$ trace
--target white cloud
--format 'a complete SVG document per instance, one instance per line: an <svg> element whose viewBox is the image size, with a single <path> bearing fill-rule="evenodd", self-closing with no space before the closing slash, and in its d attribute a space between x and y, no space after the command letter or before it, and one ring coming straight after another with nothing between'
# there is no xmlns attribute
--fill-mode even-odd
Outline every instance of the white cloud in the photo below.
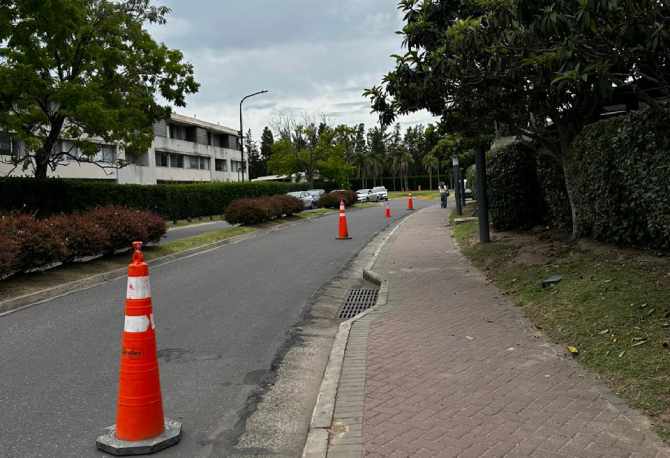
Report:
<svg viewBox="0 0 670 458"><path fill-rule="evenodd" d="M300 118L303 113L326 114L333 123L355 124L363 122L370 126L376 123L376 115L369 113L369 105L361 94L364 89L378 83L386 72L394 66L389 54L400 52L401 38L395 33L402 25L394 0L340 0L334 3L309 0L285 0L281 2L265 0L229 0L225 2L210 0L191 2L171 0L167 4L174 10L166 27L151 30L154 36L172 47L182 49L186 59L194 64L197 78L201 85L200 93L189 98L188 108L177 111L237 128L239 101L246 94L268 88L271 93L248 100L245 104L245 128L250 127L257 139L264 125L269 125L277 113L291 113ZM402 118L403 124L431 122L432 118L425 112Z"/></svg>

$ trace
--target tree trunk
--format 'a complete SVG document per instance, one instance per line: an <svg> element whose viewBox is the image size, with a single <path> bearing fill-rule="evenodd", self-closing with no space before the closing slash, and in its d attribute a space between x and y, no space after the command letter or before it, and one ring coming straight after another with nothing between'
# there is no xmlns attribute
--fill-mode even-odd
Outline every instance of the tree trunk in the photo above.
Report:
<svg viewBox="0 0 670 458"><path fill-rule="evenodd" d="M566 191L568 198L568 202L570 207L572 224L572 231L571 235L570 240L573 241L577 240L581 235L581 229L578 221L576 203L575 203L573 186L567 165L567 160L564 156L561 162L561 167L563 172Z"/></svg>
<svg viewBox="0 0 670 458"><path fill-rule="evenodd" d="M35 155L35 164L34 177L41 180L47 178L48 166L48 161L49 155L41 151Z"/></svg>
<svg viewBox="0 0 670 458"><path fill-rule="evenodd" d="M433 189L432 175L432 171L433 170L429 169L429 190L432 191Z"/></svg>

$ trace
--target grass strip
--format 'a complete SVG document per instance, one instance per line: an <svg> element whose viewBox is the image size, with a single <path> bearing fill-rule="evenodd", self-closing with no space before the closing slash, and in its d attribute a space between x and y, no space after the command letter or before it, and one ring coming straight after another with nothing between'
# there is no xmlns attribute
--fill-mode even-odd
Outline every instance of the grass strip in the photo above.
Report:
<svg viewBox="0 0 670 458"><path fill-rule="evenodd" d="M476 241L477 221L453 226L453 234L463 253L518 305L522 307L527 317L555 343L576 347L579 352L577 359L604 380L616 394L651 417L657 432L666 441L670 440L670 296L670 260L648 252L621 248L586 241L567 243L555 240L546 233L497 233L493 243L482 245ZM552 275L562 275L562 281L554 287L541 288L542 280Z"/></svg>

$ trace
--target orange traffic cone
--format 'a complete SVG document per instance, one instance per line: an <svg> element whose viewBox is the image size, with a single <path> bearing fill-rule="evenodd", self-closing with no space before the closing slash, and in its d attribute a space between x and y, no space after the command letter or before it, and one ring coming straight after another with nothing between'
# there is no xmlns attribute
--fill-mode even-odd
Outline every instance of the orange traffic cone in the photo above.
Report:
<svg viewBox="0 0 670 458"><path fill-rule="evenodd" d="M413 199L411 191L409 194L408 201L408 205L407 209L410 210L414 210Z"/></svg>
<svg viewBox="0 0 670 458"><path fill-rule="evenodd" d="M387 222L390 222L391 216L391 210L389 205L387 201L385 204L385 216L387 220Z"/></svg>
<svg viewBox="0 0 670 458"><path fill-rule="evenodd" d="M352 238L349 237L346 217L345 210L345 205L343 200L340 201L339 218L339 234L337 238L339 240L347 240Z"/></svg>
<svg viewBox="0 0 670 458"><path fill-rule="evenodd" d="M132 262L128 268L128 277L124 329L122 337L119 385L116 424L106 429L106 433L97 439L96 444L99 449L114 455L136 455L140 453L152 453L176 444L181 439L181 423L164 418L160 385L156 345L155 322L152 307L151 292L149 280L149 270L141 250L143 242L133 242L134 251Z"/></svg>

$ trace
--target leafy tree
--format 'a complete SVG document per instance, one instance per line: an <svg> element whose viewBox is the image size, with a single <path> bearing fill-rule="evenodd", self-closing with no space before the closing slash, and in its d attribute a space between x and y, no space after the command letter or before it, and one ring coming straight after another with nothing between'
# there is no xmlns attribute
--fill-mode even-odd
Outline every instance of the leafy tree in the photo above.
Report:
<svg viewBox="0 0 670 458"><path fill-rule="evenodd" d="M369 153L369 166L373 181L373 186L377 186L377 179L383 177L384 168L386 161L387 150L386 145L386 141L387 135L385 129L381 126L376 126L368 130L367 141Z"/></svg>
<svg viewBox="0 0 670 458"><path fill-rule="evenodd" d="M59 164L68 159L93 162L98 149L92 138L100 138L107 142L120 142L129 157L147 152L153 139L152 123L170 116L170 107L156 102L157 97L178 106L185 106L185 95L198 91L198 84L194 81L192 65L183 62L182 53L155 42L145 28L145 24L165 24L169 9L150 5L150 0L57 0L45 1L23 0L0 0L0 125L1 129L25 141L26 151L12 159L16 166L22 166L24 170L32 168L36 178L46 178L48 169L55 170ZM73 149L64 150L58 146L61 138L72 140Z"/></svg>
<svg viewBox="0 0 670 458"><path fill-rule="evenodd" d="M251 179L266 175L266 164L262 157L257 144L253 139L251 129L249 129L246 134L244 139L246 152L249 159L249 169L250 179Z"/></svg>
<svg viewBox="0 0 670 458"><path fill-rule="evenodd" d="M653 0L586 0L492 1L404 0L399 3L406 22L402 32L407 49L404 54L396 57L396 69L385 76L383 84L366 91L383 123L389 124L399 114L426 109L439 116L450 130L473 138L480 155L497 123L507 126L511 133L531 139L541 145L543 153L566 169L566 157L572 141L584 125L598 118L604 105L623 101L633 108L639 99L656 106L653 95L669 95L670 58L667 51L670 40L670 4ZM579 235L570 174L564 172L573 219L573 236Z"/></svg>
<svg viewBox="0 0 670 458"><path fill-rule="evenodd" d="M261 137L261 142L260 151L262 159L264 163L265 173L267 173L267 161L271 158L272 152L272 146L274 143L274 137L272 131L266 126L263 131Z"/></svg>
<svg viewBox="0 0 670 458"><path fill-rule="evenodd" d="M299 173L304 173L307 180L312 188L317 174L342 184L347 183L353 171L353 167L346 162L345 154L346 150L345 145L336 141L336 130L322 123L317 127L313 122L306 126L298 125L289 128L285 131L284 138L273 144L271 157L267 164L272 173L293 175Z"/></svg>
<svg viewBox="0 0 670 458"><path fill-rule="evenodd" d="M438 170L438 182L439 180L439 168L440 162L437 157L431 154L427 154L422 158L422 163L429 175L429 180L430 190L434 189L433 187L432 174L434 170Z"/></svg>

